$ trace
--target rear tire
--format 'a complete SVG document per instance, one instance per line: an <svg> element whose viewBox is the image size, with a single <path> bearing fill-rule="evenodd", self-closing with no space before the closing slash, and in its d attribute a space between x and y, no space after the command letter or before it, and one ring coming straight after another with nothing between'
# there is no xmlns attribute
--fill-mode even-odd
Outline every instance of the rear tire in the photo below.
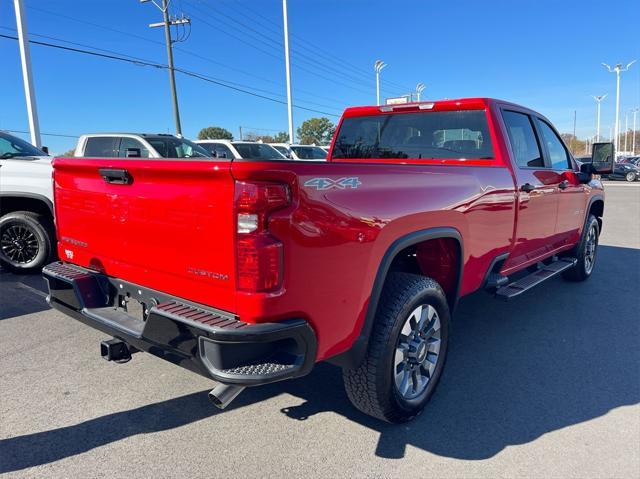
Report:
<svg viewBox="0 0 640 479"><path fill-rule="evenodd" d="M445 294L436 281L427 277L405 273L391 273L384 286L365 358L357 369L343 369L343 379L348 397L356 408L368 415L392 423L406 422L420 414L434 392L439 381L446 359L450 313Z"/></svg>
<svg viewBox="0 0 640 479"><path fill-rule="evenodd" d="M588 218L580 241L571 254L579 260L575 267L563 272L563 276L566 280L577 282L586 280L590 277L595 266L600 229L599 223L597 219L594 215L590 214Z"/></svg>
<svg viewBox="0 0 640 479"><path fill-rule="evenodd" d="M626 181L628 182L632 182L636 181L636 173L632 172L628 172L625 176Z"/></svg>
<svg viewBox="0 0 640 479"><path fill-rule="evenodd" d="M15 211L0 217L0 263L14 273L30 273L40 271L54 257L55 235L54 228L51 220L46 216L27 211Z"/></svg>

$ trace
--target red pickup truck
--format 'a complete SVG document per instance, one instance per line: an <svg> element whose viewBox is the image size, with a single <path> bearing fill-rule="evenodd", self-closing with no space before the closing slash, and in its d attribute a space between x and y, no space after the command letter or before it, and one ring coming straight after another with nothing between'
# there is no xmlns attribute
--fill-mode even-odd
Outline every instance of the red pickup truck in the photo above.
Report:
<svg viewBox="0 0 640 479"><path fill-rule="evenodd" d="M499 100L477 98L346 109L338 127L327 161L184 159L57 158L54 162L55 202L60 261L45 268L50 305L114 338L101 343L102 356L121 363L130 359L132 352L145 351L220 382L209 397L223 408L245 387L306 375L319 360L342 365L345 387L354 405L365 413L390 422L408 421L422 410L438 383L447 353L450 320L459 298L482 288L506 300L561 272L568 280L581 281L592 275L604 208L604 187L592 174L610 172L614 155L612 144L594 144L593 159L579 168L550 122L534 111Z"/></svg>

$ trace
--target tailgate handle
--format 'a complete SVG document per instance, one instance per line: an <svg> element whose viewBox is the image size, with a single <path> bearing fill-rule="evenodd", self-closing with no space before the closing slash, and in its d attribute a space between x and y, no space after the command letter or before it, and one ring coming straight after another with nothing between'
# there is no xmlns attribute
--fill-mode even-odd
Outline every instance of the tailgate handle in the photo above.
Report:
<svg viewBox="0 0 640 479"><path fill-rule="evenodd" d="M133 183L133 178L130 174L126 169L99 168L99 172L106 183L114 184L129 185Z"/></svg>

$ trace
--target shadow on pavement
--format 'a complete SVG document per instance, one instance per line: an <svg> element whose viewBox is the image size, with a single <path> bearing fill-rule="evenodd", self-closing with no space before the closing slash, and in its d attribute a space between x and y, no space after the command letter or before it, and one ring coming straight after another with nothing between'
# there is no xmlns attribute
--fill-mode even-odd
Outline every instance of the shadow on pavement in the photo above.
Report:
<svg viewBox="0 0 640 479"><path fill-rule="evenodd" d="M40 274L26 275L15 275L0 268L0 320L7 319L14 317L38 312L50 309L45 300L47 292L46 282Z"/></svg>
<svg viewBox="0 0 640 479"><path fill-rule="evenodd" d="M403 458L407 444L441 456L479 461L495 455L508 446L530 442L547 433L599 417L616 408L640 403L640 379L637 367L640 362L640 328L637 312L637 287L640 282L640 249L600 246L597 271L586 283L570 283L560 279L549 281L522 298L506 303L495 300L482 291L462 300L452 327L452 338L447 367L438 390L422 415L412 422L404 425L387 425L361 414L350 405L343 389L339 369L327 364L320 364L305 378L246 390L229 408L236 409L286 392L304 400L302 404L284 408L282 413L295 420L301 421L320 413L332 411L380 433L375 455L386 458ZM218 414L203 391L131 410L108 415L71 426L0 441L0 472L12 471L61 459L132 435L169 429Z"/></svg>

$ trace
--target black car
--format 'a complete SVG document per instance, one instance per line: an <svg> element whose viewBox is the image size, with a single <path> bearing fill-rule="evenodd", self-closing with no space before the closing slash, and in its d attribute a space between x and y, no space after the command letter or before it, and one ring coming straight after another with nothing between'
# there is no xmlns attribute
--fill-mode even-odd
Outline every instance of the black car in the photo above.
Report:
<svg viewBox="0 0 640 479"><path fill-rule="evenodd" d="M631 162L627 162L623 163L615 163L613 173L607 176L610 180L625 180L629 182L633 182L640 179L640 168Z"/></svg>

